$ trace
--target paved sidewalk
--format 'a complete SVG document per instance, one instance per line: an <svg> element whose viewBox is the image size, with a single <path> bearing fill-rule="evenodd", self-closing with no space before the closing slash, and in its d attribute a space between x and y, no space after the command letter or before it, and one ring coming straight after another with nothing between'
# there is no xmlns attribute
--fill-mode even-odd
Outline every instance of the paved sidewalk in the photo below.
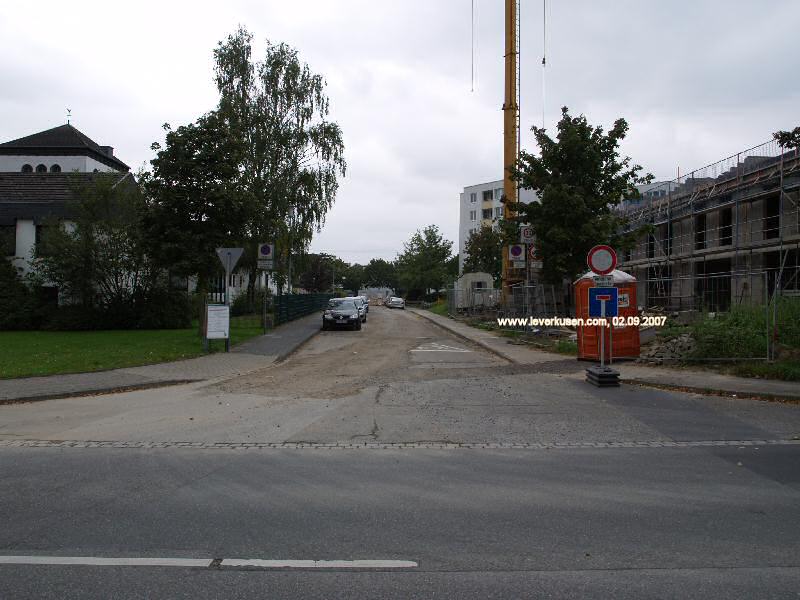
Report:
<svg viewBox="0 0 800 600"><path fill-rule="evenodd" d="M230 353L221 352L190 359L172 362L95 372L0 380L0 403L64 397L122 390L141 389L201 381L235 376L262 368L283 359L316 334L320 328L320 317L318 312L308 316L280 326L269 333L252 339L233 348Z"/></svg>
<svg viewBox="0 0 800 600"><path fill-rule="evenodd" d="M634 383L700 392L719 393L727 395L754 396L781 399L800 400L800 384L793 382L739 377L698 370L661 368L623 362L613 365L621 374L621 380ZM566 356L508 343L508 339L491 332L471 327L458 321L423 310L409 308L408 310L450 331L460 337L478 345L515 364L532 365L541 365L544 370L546 363L564 362ZM582 370L566 375L571 378L583 379L585 375Z"/></svg>

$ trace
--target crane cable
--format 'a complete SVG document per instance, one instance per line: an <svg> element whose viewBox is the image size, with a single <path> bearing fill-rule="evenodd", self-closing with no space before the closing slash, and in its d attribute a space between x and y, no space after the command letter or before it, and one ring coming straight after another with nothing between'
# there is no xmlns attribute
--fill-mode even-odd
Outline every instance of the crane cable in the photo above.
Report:
<svg viewBox="0 0 800 600"><path fill-rule="evenodd" d="M546 44L547 22L547 4L546 0L543 0L543 42L542 71L542 128L545 129L545 118L546 96L546 52L547 48Z"/></svg>
<svg viewBox="0 0 800 600"><path fill-rule="evenodd" d="M474 92L475 84L475 0L471 0L471 92L475 93Z"/></svg>

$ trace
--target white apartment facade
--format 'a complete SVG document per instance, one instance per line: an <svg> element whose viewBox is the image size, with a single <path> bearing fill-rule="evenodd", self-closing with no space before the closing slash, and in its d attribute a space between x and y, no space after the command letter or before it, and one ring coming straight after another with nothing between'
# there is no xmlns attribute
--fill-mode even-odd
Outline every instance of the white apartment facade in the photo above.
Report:
<svg viewBox="0 0 800 600"><path fill-rule="evenodd" d="M466 243L470 235L484 225L496 226L497 221L503 217L503 205L501 201L503 194L503 180L498 180L465 187L460 195L459 206L459 272L463 273ZM521 202L528 203L539 198L532 190L520 189L519 193Z"/></svg>

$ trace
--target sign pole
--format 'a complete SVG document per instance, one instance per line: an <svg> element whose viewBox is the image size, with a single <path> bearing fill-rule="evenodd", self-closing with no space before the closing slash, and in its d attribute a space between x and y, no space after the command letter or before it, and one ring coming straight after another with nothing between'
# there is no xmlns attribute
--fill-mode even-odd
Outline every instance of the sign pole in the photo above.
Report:
<svg viewBox="0 0 800 600"><path fill-rule="evenodd" d="M601 335L600 338L600 364L601 368L604 368L604 360L605 346L604 342L605 334L605 325L601 323L600 328ZM600 301L601 307L601 319L605 320L606 309L606 303L605 299Z"/></svg>

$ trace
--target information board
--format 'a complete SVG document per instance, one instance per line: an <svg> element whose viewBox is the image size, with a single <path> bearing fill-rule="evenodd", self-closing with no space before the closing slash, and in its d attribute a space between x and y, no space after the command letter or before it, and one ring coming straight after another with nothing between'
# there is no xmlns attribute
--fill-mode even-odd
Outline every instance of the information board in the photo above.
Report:
<svg viewBox="0 0 800 600"><path fill-rule="evenodd" d="M230 326L230 307L226 305L207 305L206 334L206 339L228 339Z"/></svg>

